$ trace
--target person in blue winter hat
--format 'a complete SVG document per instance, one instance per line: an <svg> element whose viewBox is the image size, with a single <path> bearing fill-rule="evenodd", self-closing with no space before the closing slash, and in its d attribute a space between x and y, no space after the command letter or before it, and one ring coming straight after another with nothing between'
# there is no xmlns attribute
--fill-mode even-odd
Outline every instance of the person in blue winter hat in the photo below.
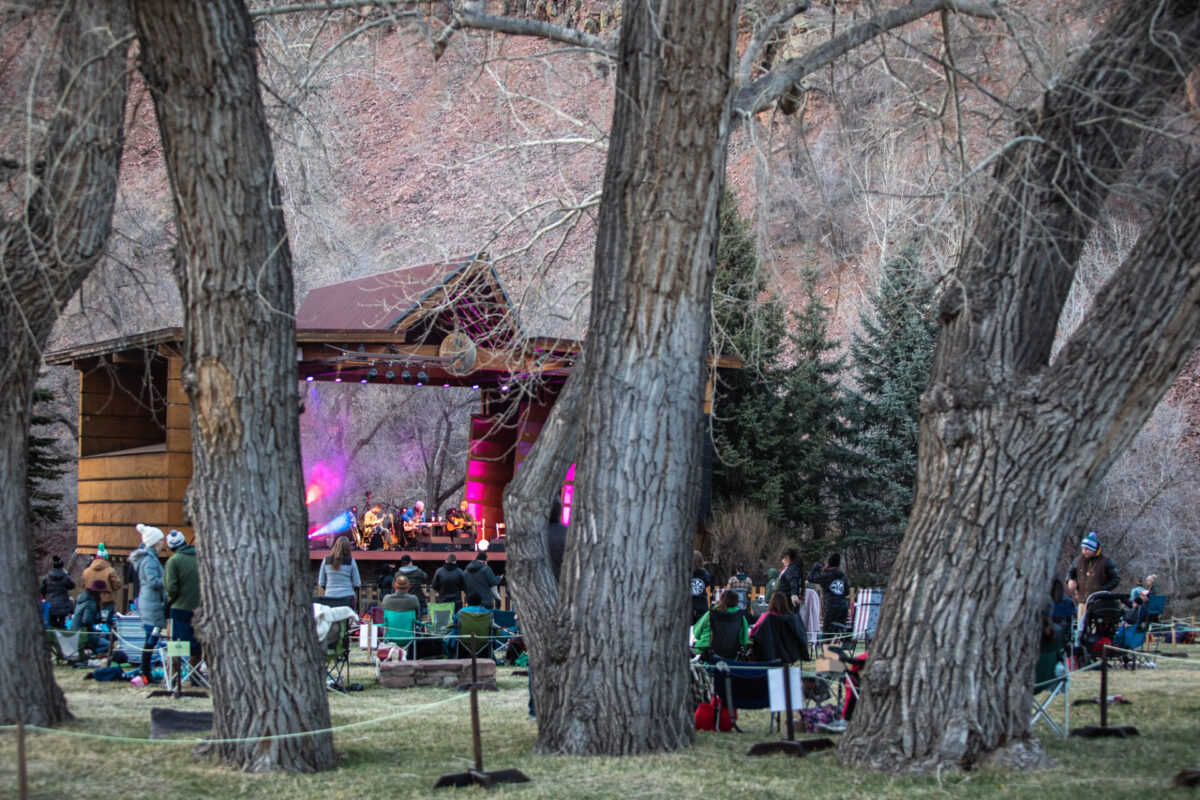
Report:
<svg viewBox="0 0 1200 800"><path fill-rule="evenodd" d="M1114 591L1120 583L1119 572L1115 561L1110 557L1104 555L1096 532L1090 532L1083 537L1080 547L1080 555L1068 571L1067 590L1074 595L1076 602L1082 606L1090 595L1098 591Z"/></svg>

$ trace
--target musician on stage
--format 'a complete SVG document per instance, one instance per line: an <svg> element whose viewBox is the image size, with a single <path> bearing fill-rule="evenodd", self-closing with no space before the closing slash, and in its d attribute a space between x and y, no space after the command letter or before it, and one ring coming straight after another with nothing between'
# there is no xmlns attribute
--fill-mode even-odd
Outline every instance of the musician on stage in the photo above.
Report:
<svg viewBox="0 0 1200 800"><path fill-rule="evenodd" d="M412 530L411 526L416 523L422 523L427 521L425 515L423 501L418 500L412 507L405 510L401 516L401 520L404 525L406 531Z"/></svg>
<svg viewBox="0 0 1200 800"><path fill-rule="evenodd" d="M363 516L362 527L365 533L369 535L375 531L383 522L384 518L382 503L374 503Z"/></svg>
<svg viewBox="0 0 1200 800"><path fill-rule="evenodd" d="M473 514L468 510L468 504L466 500L463 500L457 509L450 510L447 515L447 531L453 531L462 530L474 536L476 533L477 521Z"/></svg>

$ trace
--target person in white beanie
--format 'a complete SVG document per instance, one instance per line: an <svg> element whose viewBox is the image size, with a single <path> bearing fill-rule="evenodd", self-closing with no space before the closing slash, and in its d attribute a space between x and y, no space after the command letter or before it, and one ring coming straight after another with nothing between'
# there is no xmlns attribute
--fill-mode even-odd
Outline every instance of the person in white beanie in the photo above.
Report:
<svg viewBox="0 0 1200 800"><path fill-rule="evenodd" d="M140 668L144 679L149 683L151 678L150 660L152 651L157 645L157 630L166 626L166 615L162 564L158 558L164 539L163 531L155 527L139 524L136 526L143 543L130 555L129 559L137 573L139 586L138 609L146 636L145 644L142 651Z"/></svg>

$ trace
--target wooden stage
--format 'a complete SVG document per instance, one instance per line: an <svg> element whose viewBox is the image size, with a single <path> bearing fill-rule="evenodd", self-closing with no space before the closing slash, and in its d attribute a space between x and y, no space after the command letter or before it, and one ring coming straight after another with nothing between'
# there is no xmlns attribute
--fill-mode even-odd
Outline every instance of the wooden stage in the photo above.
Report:
<svg viewBox="0 0 1200 800"><path fill-rule="evenodd" d="M467 563L475 559L476 553L474 549L453 550L445 549L362 550L355 549L350 552L353 559L360 562L398 562L404 555L408 555L414 563L444 563L448 554L454 553L459 563L465 567ZM487 550L489 564L503 564L506 560L506 554L502 545L495 549ZM318 549L310 549L310 559L317 562L332 553L327 547Z"/></svg>

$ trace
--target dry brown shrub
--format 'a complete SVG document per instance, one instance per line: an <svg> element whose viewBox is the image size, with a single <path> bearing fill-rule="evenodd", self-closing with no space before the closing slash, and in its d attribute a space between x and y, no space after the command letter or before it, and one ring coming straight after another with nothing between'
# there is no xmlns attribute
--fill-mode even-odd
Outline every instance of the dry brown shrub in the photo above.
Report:
<svg viewBox="0 0 1200 800"><path fill-rule="evenodd" d="M749 576L758 584L765 582L767 569L779 566L779 554L785 548L799 545L780 530L772 527L766 515L759 509L743 501L737 501L732 504L715 510L708 520L708 545L706 555L715 577L723 579L733 574L735 566L739 563L743 564Z"/></svg>

